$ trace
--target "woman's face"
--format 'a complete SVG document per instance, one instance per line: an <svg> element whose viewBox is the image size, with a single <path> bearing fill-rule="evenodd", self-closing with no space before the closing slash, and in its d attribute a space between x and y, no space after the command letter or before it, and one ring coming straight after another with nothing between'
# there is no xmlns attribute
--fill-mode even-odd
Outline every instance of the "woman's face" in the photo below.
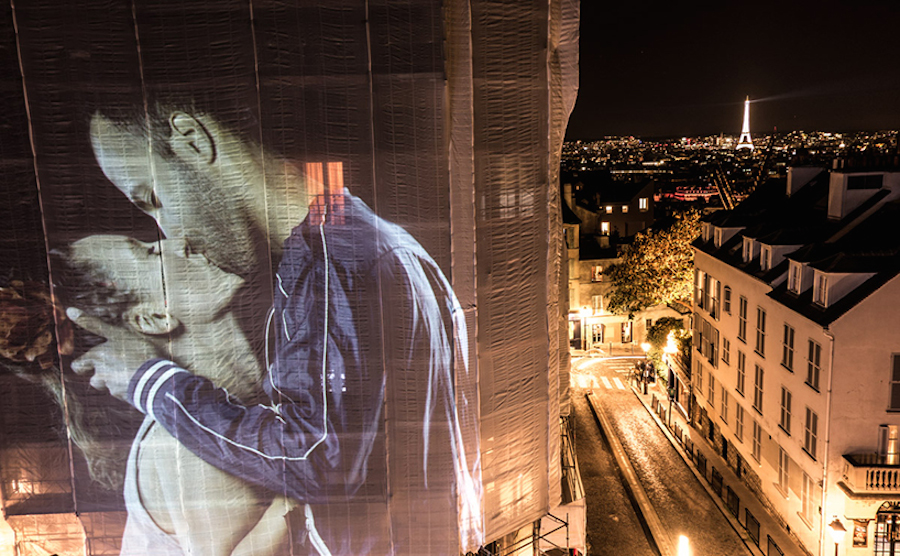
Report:
<svg viewBox="0 0 900 556"><path fill-rule="evenodd" d="M71 244L70 257L75 264L88 263L99 268L114 282L112 286L121 291L130 291L139 303L155 304L166 309L168 313L186 325L211 321L220 313L243 283L241 278L218 268L201 254L192 252L184 239L166 239L153 242L142 242L125 236L113 235L92 235Z"/></svg>

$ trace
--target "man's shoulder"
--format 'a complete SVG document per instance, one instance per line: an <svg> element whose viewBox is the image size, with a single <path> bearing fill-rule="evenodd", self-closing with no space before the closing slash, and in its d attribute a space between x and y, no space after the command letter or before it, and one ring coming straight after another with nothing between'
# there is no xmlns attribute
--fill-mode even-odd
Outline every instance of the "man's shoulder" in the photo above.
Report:
<svg viewBox="0 0 900 556"><path fill-rule="evenodd" d="M367 267L399 250L427 258L427 254L422 247L404 228L377 215L365 202L346 192L340 199L341 203L330 203L328 212L317 212L313 206L308 217L295 228L285 244L284 260L300 260L308 258L310 262L327 257L332 260L352 262L360 268Z"/></svg>

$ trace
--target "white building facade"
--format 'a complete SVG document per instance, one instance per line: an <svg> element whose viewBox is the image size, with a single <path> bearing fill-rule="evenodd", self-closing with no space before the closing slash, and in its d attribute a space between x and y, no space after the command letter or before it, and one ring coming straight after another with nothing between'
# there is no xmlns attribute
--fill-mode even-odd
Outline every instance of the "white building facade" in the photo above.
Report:
<svg viewBox="0 0 900 556"><path fill-rule="evenodd" d="M839 554L900 555L900 446L900 235L895 231L900 213L900 172L840 167L834 169L792 168L786 184L770 182L761 187L733 211L716 213L705 219L701 236L695 243L694 345L691 384L696 401L693 420L733 468L811 554L830 555L836 550L829 527L837 517L848 533L838 548Z"/></svg>

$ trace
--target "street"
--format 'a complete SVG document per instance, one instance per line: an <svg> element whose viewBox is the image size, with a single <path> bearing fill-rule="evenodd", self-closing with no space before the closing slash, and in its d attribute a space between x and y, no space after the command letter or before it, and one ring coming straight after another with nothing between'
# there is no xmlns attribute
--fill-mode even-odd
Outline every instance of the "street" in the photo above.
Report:
<svg viewBox="0 0 900 556"><path fill-rule="evenodd" d="M634 468L643 487L671 539L676 542L682 534L689 538L692 555L747 555L749 551L672 446L653 419L632 391L628 381L637 358L584 359L572 359L573 398L579 427L576 441L580 465L587 495L588 521L587 529L591 554L644 554L651 550L638 521L636 535L631 517L634 512L626 495L621 492L622 486L618 473L613 476L615 487L596 477L595 473L612 474L616 467L604 441L601 449L588 439L591 426L595 432L598 427L584 400L584 395L593 388L597 400L612 422L613 428ZM620 510L618 522L624 522L632 533L612 535L610 531L611 511L626 506L628 511Z"/></svg>

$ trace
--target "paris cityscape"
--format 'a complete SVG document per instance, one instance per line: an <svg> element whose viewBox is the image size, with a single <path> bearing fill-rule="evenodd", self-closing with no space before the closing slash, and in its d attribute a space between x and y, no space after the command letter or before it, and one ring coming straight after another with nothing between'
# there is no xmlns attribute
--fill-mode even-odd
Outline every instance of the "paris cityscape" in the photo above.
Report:
<svg viewBox="0 0 900 556"><path fill-rule="evenodd" d="M900 556L900 78L899 3L887 0L721 3L446 0L195 0L29 0L0 10L0 93L5 109L0 122L0 545L0 556L421 556Z"/></svg>

